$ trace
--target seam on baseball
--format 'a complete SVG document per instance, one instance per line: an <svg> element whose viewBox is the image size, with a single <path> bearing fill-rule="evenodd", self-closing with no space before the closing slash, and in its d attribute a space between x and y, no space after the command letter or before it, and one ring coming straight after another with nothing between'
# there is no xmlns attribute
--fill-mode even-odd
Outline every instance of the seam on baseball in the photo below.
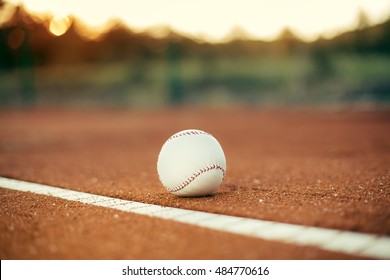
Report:
<svg viewBox="0 0 390 280"><path fill-rule="evenodd" d="M205 173L208 171L215 170L221 170L223 174L222 180L224 179L225 173L225 169L220 165L216 164L212 164L201 169L197 172L192 175L192 176L188 178L180 184L172 189L168 189L168 191L172 193L175 192L179 191L183 189L196 179L196 178Z"/></svg>
<svg viewBox="0 0 390 280"><path fill-rule="evenodd" d="M174 135L167 139L169 140L165 141L168 142L179 137L195 135L203 134L204 135L210 135L210 134L203 131L192 130L188 130L190 131L187 131L180 133Z"/></svg>

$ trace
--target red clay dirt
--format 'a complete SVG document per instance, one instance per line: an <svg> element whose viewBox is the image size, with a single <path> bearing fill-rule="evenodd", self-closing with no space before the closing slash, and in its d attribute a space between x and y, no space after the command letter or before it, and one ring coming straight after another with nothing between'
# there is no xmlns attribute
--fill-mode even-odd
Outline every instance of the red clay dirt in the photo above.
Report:
<svg viewBox="0 0 390 280"><path fill-rule="evenodd" d="M270 110L255 108L233 108L217 109L177 108L149 110L99 110L9 109L0 111L0 176L40 183L102 195L168 206L281 222L386 235L390 235L390 181L389 164L390 154L389 111L331 110L286 109ZM0 188L0 259L354 259L359 257L326 251L307 246L298 246L235 235L74 202ZM227 172L224 182L214 195L200 198L180 198L168 193L159 182L156 167L158 153L165 140L177 131L190 128L205 130L217 138L223 147L227 160Z"/></svg>

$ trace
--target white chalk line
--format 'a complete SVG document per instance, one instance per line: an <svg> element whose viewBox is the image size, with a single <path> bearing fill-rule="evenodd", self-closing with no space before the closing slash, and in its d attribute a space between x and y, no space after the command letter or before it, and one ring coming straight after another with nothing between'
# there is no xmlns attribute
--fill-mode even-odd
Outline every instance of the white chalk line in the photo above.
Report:
<svg viewBox="0 0 390 280"><path fill-rule="evenodd" d="M268 240L276 241L298 245L312 246L326 250L360 256L364 258L386 259L390 259L390 237L344 231L297 225L253 219L175 208L137 202L86 193L55 187L34 183L0 177L0 187L20 191L50 196L84 203L148 216L156 218L160 218L236 234Z"/></svg>

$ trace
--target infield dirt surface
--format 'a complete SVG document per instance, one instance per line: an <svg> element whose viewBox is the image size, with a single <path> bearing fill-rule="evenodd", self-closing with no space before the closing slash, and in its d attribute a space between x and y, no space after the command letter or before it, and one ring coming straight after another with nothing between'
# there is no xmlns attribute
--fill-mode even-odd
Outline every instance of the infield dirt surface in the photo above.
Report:
<svg viewBox="0 0 390 280"><path fill-rule="evenodd" d="M390 236L390 112L386 110L375 111L370 110L276 109L244 108L209 109L191 108L170 108L172 109L137 110L1 109L0 114L0 176L118 198L180 208L295 224ZM0 188L0 259L356 259L358 256L325 251L314 247L293 245L220 232L198 227L35 194L13 191ZM226 177L219 189L211 196L196 198L181 198L168 193L159 181L156 169L157 157L163 143L173 134L184 129L200 129L208 132L218 139L225 152L227 163Z"/></svg>

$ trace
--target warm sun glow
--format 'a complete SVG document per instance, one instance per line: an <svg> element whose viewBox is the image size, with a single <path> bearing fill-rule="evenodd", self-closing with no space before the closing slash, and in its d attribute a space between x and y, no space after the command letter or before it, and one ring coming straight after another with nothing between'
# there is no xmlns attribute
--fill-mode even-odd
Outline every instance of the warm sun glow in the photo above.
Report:
<svg viewBox="0 0 390 280"><path fill-rule="evenodd" d="M46 16L49 12L55 19L50 25L50 31L56 35L60 35L67 31L67 23L56 19L71 16L83 21L79 28L85 36L97 37L117 20L136 31L154 30L157 35L167 26L177 32L195 37L213 41L224 40L233 29L242 28L249 37L269 40L275 38L283 28L288 27L304 39L313 40L320 36L331 37L338 33L355 27L357 15L363 10L372 24L378 23L387 19L390 14L390 2L386 0L319 0L315 1L299 0L209 0L184 1L180 0L124 0L98 1L93 2L85 0L9 0L9 2L23 4L28 11L36 15Z"/></svg>
<svg viewBox="0 0 390 280"><path fill-rule="evenodd" d="M69 17L63 17L61 18L57 17L53 17L50 21L49 27L49 31L54 35L56 36L60 36L64 34L67 31L71 24L71 21Z"/></svg>

